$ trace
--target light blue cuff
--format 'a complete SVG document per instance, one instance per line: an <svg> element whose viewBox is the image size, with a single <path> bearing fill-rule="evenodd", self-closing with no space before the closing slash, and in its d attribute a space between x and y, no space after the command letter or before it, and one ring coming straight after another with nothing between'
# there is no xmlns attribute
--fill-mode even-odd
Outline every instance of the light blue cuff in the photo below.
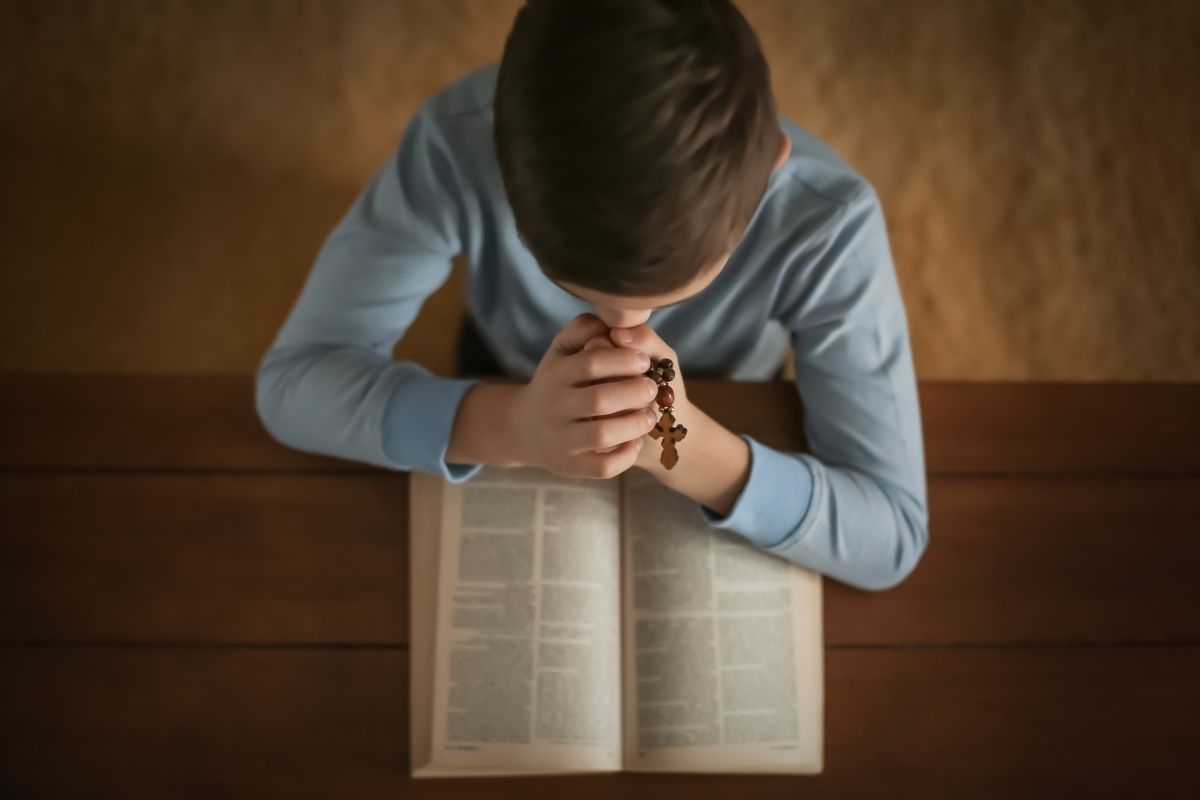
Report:
<svg viewBox="0 0 1200 800"><path fill-rule="evenodd" d="M480 380L461 378L447 378L419 372L398 383L389 397L382 419L382 448L396 468L419 471L443 477L451 483L464 483L482 469L483 464L447 464L445 458L457 412L467 390Z"/></svg>
<svg viewBox="0 0 1200 800"><path fill-rule="evenodd" d="M728 515L721 517L706 507L700 506L701 514L712 526L733 531L742 535L762 547L770 547L781 542L801 525L808 511L813 492L813 479L810 469L802 460L770 448L747 435L740 434L750 447L750 468L747 482Z"/></svg>

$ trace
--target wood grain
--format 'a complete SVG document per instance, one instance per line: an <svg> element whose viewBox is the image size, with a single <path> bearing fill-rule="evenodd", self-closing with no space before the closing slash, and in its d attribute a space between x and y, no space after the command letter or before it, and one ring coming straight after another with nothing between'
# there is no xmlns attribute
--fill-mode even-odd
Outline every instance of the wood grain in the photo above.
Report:
<svg viewBox="0 0 1200 800"><path fill-rule="evenodd" d="M105 376L15 375L0 378L0 466L11 469L314 470L363 469L361 464L296 452L271 440L255 413L253 380L246 377Z"/></svg>
<svg viewBox="0 0 1200 800"><path fill-rule="evenodd" d="M826 637L828 644L1030 642L1200 642L1200 580L1200 538L1196 534L1200 511L1200 478L1020 477L941 477L930 481L931 542L917 568L903 583L883 594L864 593L826 579Z"/></svg>
<svg viewBox="0 0 1200 800"><path fill-rule="evenodd" d="M247 377L199 377L49 376L11 374L0 376L0 468L329 471L373 469L354 462L300 453L273 442L255 415L253 381ZM1135 473L1200 472L1200 384L991 384L921 383L927 466L933 474L1016 472ZM782 449L803 447L802 426L795 387L785 382L694 381L688 384L689 395L706 411L731 428Z"/></svg>
<svg viewBox="0 0 1200 800"><path fill-rule="evenodd" d="M934 472L1134 473L1200 472L1200 384L1066 383L922 383L920 390L928 469Z"/></svg>
<svg viewBox="0 0 1200 800"><path fill-rule="evenodd" d="M250 378L0 377L0 796L558 797L831 797L1196 796L1200 703L1200 536L1200 385L922 385L931 513L931 545L911 578L887 593L868 593L825 582L827 774L815 779L674 775L410 782L407 776L408 475L291 451L270 439L255 416ZM792 385L708 381L688 388L710 414L778 449L802 447L801 411Z"/></svg>
<svg viewBox="0 0 1200 800"><path fill-rule="evenodd" d="M121 641L404 644L407 640L407 476L379 474L123 474L115 473L0 475L0 639L7 641ZM1099 478L939 477L931 481L932 544L910 579L887 593L864 593L826 580L826 641L833 646L912 643L1097 642L1200 642L1200 538L1194 534L1200 514L1200 476Z"/></svg>
<svg viewBox="0 0 1200 800"><path fill-rule="evenodd" d="M399 649L271 649L11 647L0 649L0 777L9 796L89 796L98 790L125 797L276 796L386 798L415 796L445 798L509 797L642 798L817 797L1193 797L1199 785L1191 765L1200 740L1194 721L1200 710L1200 647L1048 647L953 650L832 651L827 656L826 773L814 778L626 774L567 778L411 781L407 776L407 652Z"/></svg>
<svg viewBox="0 0 1200 800"><path fill-rule="evenodd" d="M404 642L407 628L407 476L382 473L361 475L79 474L0 475L0 635L9 640L65 641L352 642Z"/></svg>

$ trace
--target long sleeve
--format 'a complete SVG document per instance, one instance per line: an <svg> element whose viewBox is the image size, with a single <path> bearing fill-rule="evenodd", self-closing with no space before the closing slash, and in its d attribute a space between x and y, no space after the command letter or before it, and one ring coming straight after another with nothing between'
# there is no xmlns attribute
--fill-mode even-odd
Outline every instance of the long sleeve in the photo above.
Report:
<svg viewBox="0 0 1200 800"><path fill-rule="evenodd" d="M895 274L883 213L874 189L868 188L844 206L830 226L828 244L810 266L789 275L778 289L776 316L790 332L809 453L782 453L743 435L752 448L748 482L728 515L721 517L702 507L702 513L711 525L741 533L764 549L856 587L875 590L893 587L909 574L926 548L928 530L923 446L916 385L904 309Z"/></svg>
<svg viewBox="0 0 1200 800"><path fill-rule="evenodd" d="M424 105L408 124L399 145L368 182L324 242L297 301L259 367L256 378L256 410L267 431L280 442L294 448L394 469L417 470L440 475L453 482L464 482L482 467L476 464L446 464L445 455L457 409L474 380L438 377L414 362L393 362L391 348L405 333L426 298L448 279L452 257L461 250L464 219L460 181L436 118Z"/></svg>

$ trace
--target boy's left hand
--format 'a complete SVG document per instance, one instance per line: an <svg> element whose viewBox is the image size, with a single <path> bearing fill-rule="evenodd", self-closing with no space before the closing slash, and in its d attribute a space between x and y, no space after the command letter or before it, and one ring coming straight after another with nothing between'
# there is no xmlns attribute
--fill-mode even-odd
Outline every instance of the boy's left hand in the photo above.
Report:
<svg viewBox="0 0 1200 800"><path fill-rule="evenodd" d="M645 353L655 361L664 358L670 358L674 364L675 377L669 384L673 390L675 398L673 408L677 423L687 426L689 420L698 418L695 413L688 413L693 407L687 397L683 370L676 353L647 323L630 328L611 328L607 337L597 336L585 343L584 350L600 347L625 347ZM660 462L662 441L653 439L648 436L633 465L662 476L667 471ZM686 457L686 438L680 445L681 458ZM647 406L659 416L657 403L652 402Z"/></svg>

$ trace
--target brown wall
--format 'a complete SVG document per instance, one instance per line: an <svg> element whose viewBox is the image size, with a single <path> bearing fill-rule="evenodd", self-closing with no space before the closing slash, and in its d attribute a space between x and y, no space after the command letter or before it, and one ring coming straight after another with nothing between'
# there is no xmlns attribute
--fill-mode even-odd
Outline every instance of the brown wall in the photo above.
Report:
<svg viewBox="0 0 1200 800"><path fill-rule="evenodd" d="M250 373L290 306L324 235L390 148L421 99L476 65L496 60L517 3L512 0L220 0L12 0L0 4L0 169L5 186L0 214L0 370L51 372ZM1200 2L932 0L740 0L767 52L782 113L814 131L876 185L884 204L922 377L981 379L1200 379ZM448 372L459 287L452 283L430 301L398 353Z"/></svg>

